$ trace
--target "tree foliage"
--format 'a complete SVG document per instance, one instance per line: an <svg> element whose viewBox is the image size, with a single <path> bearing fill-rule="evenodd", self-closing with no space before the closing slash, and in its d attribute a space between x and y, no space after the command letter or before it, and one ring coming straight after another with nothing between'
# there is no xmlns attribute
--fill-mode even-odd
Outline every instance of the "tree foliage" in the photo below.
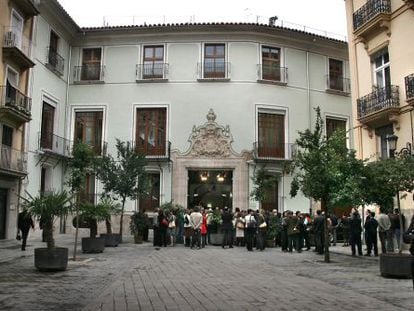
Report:
<svg viewBox="0 0 414 311"><path fill-rule="evenodd" d="M414 190L414 157L407 154L402 154L393 158L383 159L377 161L369 162L366 166L366 176L364 188L365 198L366 203L370 204L375 203L384 208L385 212L391 212L393 208L393 201L397 193L406 191L409 192Z"/></svg>
<svg viewBox="0 0 414 311"><path fill-rule="evenodd" d="M123 142L118 139L116 140L117 156L116 158L109 154L95 160L95 171L98 178L102 183L106 193L111 193L117 196L121 199L122 205L121 212L120 233L122 236L123 222L123 217L126 199L128 198L134 200L140 197L147 195L148 191L148 186L149 180L145 171L145 164L146 166L145 156L137 153L129 142Z"/></svg>
<svg viewBox="0 0 414 311"><path fill-rule="evenodd" d="M251 178L253 182L254 186L254 187L250 194L251 198L259 202L264 202L267 198L268 193L270 189L274 186L277 181L277 177L272 175L268 174L264 168L257 169L253 177Z"/></svg>

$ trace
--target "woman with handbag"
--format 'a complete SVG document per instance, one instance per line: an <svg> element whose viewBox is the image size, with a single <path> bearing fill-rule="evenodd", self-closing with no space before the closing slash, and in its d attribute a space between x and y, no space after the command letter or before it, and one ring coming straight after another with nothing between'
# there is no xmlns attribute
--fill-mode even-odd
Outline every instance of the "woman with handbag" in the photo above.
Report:
<svg viewBox="0 0 414 311"><path fill-rule="evenodd" d="M170 211L168 215L168 231L170 239L170 246L174 247L175 246L176 230L176 217L173 211Z"/></svg>
<svg viewBox="0 0 414 311"><path fill-rule="evenodd" d="M236 220L235 224L236 230L236 246L244 246L244 242L245 224L245 220L241 213L238 213L236 216Z"/></svg>

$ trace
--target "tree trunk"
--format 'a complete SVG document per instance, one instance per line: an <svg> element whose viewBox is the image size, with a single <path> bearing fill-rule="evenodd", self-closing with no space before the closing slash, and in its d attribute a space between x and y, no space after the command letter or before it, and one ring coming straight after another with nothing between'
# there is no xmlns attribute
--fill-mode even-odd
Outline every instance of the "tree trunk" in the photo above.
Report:
<svg viewBox="0 0 414 311"><path fill-rule="evenodd" d="M106 231L107 234L112 234L111 218L111 216L110 216L105 219Z"/></svg>
<svg viewBox="0 0 414 311"><path fill-rule="evenodd" d="M95 238L97 235L97 220L95 219L91 219L89 220L90 232L90 238Z"/></svg>
<svg viewBox="0 0 414 311"><path fill-rule="evenodd" d="M43 225L44 234L47 245L47 247L49 250L55 248L55 245L53 235L53 218L49 218L44 220Z"/></svg>
<svg viewBox="0 0 414 311"><path fill-rule="evenodd" d="M126 198L122 198L122 206L120 220L120 230L119 235L120 233L120 239L122 240L123 224L124 209L125 205Z"/></svg>
<svg viewBox="0 0 414 311"><path fill-rule="evenodd" d="M402 254L403 239L404 227L402 216L401 208L400 206L400 202L399 191L397 191L397 203L399 214L400 229L399 246L400 244L399 250L399 254ZM414 274L414 269L413 272ZM414 278L413 281L414 283Z"/></svg>
<svg viewBox="0 0 414 311"><path fill-rule="evenodd" d="M330 260L329 245L330 241L329 240L328 221L328 210L326 204L326 202L323 198L321 201L321 206L322 212L323 210L325 214L324 221L324 261L329 264Z"/></svg>
<svg viewBox="0 0 414 311"><path fill-rule="evenodd" d="M79 226L79 195L77 192L76 197L75 203L76 207L76 215L75 213L76 219L75 237L74 249L73 256L73 260L76 261L77 249L78 236Z"/></svg>

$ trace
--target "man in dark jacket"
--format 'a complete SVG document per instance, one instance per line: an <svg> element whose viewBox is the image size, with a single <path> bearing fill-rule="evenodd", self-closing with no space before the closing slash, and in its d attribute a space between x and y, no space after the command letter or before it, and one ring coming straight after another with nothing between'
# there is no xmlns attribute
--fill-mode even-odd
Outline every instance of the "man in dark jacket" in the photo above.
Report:
<svg viewBox="0 0 414 311"><path fill-rule="evenodd" d="M233 229L233 223L232 225L233 216L231 212L229 211L227 207L226 206L221 216L222 218L222 224L223 238L222 245L223 249L228 243L229 247L229 248L233 248L232 243L233 245L233 235L232 237Z"/></svg>
<svg viewBox="0 0 414 311"><path fill-rule="evenodd" d="M369 217L366 218L366 221L364 227L365 227L365 231L367 246L367 254L364 255L366 256L371 256L372 248L374 248L374 256L378 256L377 235L377 231L378 223L375 218L375 213L371 212Z"/></svg>
<svg viewBox="0 0 414 311"><path fill-rule="evenodd" d="M30 214L25 210L18 214L18 230L22 232L22 242L21 251L25 251L26 244L28 235L31 227L32 228L34 229L34 223Z"/></svg>
<svg viewBox="0 0 414 311"><path fill-rule="evenodd" d="M317 210L317 214L315 218L314 219L313 226L313 230L315 237L315 251L319 254L323 254L324 252L324 224L325 218L322 214L321 210Z"/></svg>
<svg viewBox="0 0 414 311"><path fill-rule="evenodd" d="M355 249L356 245L358 249L358 255L362 257L362 251L361 234L362 230L361 223L361 218L358 212L355 208L350 218L349 226L350 228L350 241L352 253L352 257L356 255L356 247Z"/></svg>

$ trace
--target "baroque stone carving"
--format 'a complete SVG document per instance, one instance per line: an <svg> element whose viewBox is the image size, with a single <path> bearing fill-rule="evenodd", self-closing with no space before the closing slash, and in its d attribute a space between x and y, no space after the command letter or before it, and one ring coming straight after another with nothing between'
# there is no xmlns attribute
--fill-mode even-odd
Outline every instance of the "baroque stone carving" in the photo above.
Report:
<svg viewBox="0 0 414 311"><path fill-rule="evenodd" d="M228 157L233 154L231 147L233 140L229 126L224 127L219 125L215 122L216 116L212 108L210 109L207 115L207 123L201 126L197 127L194 124L189 140L191 144L189 151L187 154L191 156L196 156L217 158Z"/></svg>

